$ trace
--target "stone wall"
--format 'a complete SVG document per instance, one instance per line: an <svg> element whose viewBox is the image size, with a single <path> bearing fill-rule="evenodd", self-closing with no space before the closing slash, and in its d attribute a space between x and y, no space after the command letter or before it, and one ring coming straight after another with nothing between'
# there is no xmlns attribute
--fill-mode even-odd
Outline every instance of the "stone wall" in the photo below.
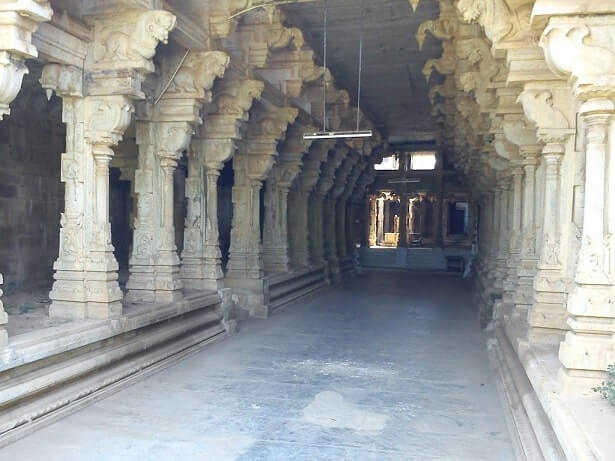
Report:
<svg viewBox="0 0 615 461"><path fill-rule="evenodd" d="M40 68L30 64L30 74L25 76L22 90L11 106L11 115L5 117L0 126L0 234L0 272L5 276L5 292L50 283L53 263L58 254L60 215L63 209L64 187L60 180L60 155L65 149L65 128L61 120L61 101L55 97L48 101L38 81L40 77Z"/></svg>

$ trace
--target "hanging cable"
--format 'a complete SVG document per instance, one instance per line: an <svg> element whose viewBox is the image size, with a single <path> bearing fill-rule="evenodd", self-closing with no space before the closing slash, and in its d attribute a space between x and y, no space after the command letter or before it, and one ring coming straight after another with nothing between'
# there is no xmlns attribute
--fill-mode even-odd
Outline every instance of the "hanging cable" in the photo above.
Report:
<svg viewBox="0 0 615 461"><path fill-rule="evenodd" d="M357 103L357 110L356 131L359 131L360 121L360 111L361 89L362 63L363 36L364 30L364 0L362 0L361 5L361 14L360 29L359 52L359 59L358 80Z"/></svg>
<svg viewBox="0 0 615 461"><path fill-rule="evenodd" d="M326 131L326 104L327 82L327 16L328 4L327 0L324 0L324 18L323 25L324 23L323 40L323 125L322 132Z"/></svg>

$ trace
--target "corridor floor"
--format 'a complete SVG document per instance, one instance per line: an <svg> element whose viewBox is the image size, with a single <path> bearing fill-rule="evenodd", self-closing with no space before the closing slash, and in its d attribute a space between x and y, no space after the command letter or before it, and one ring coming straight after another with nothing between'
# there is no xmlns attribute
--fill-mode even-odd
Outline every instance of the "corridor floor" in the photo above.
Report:
<svg viewBox="0 0 615 461"><path fill-rule="evenodd" d="M418 275L408 272L374 271L287 307L267 320L243 322L240 333L210 346L182 361L0 450L0 460L150 460L465 460L514 460L513 452L488 360L483 336L470 301L470 290L460 278L444 275Z"/></svg>

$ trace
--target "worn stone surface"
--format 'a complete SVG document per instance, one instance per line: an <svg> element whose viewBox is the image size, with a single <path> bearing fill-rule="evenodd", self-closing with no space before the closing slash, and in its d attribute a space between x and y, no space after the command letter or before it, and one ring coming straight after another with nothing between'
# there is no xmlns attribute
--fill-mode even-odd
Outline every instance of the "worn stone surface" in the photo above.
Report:
<svg viewBox="0 0 615 461"><path fill-rule="evenodd" d="M246 323L240 334L206 349L177 364L1 450L0 456L9 459L36 459L44 455L48 460L107 459L133 459L284 460L381 459L394 460L514 460L511 445L487 360L483 334L479 331L468 286L458 278L425 275L409 278L407 272L377 271L289 307L267 320Z"/></svg>

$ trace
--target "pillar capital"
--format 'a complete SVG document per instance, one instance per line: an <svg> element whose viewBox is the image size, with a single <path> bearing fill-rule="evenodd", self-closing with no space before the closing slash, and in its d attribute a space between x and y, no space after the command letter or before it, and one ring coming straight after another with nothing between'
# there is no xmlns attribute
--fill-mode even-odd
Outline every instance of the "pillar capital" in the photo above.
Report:
<svg viewBox="0 0 615 461"><path fill-rule="evenodd" d="M84 117L86 124L84 138L89 144L96 145L112 146L117 144L122 138L125 131L129 126L134 108L129 97L119 96L106 96L88 97L86 100Z"/></svg>

